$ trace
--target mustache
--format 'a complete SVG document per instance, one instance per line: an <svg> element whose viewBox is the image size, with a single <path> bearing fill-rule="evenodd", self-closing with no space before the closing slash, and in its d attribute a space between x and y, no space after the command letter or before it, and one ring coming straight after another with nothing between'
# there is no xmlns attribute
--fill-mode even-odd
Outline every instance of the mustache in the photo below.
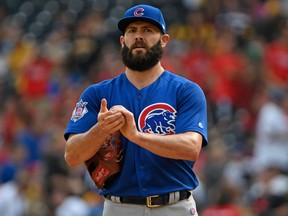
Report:
<svg viewBox="0 0 288 216"><path fill-rule="evenodd" d="M131 47L131 49L138 48L146 48L147 50L147 45L142 41L136 41Z"/></svg>

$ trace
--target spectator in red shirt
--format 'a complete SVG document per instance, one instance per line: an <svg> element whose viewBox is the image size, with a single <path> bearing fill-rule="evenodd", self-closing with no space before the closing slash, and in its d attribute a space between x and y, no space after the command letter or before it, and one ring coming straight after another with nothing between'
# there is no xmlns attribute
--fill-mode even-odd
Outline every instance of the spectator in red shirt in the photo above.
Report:
<svg viewBox="0 0 288 216"><path fill-rule="evenodd" d="M241 91L242 87L242 83L244 67L244 58L240 54L236 53L235 49L236 45L235 37L232 32L227 31L227 32L220 33L216 47L216 49L212 57L212 74L214 82L213 87L213 100L216 101L222 100L226 100L230 101L232 105L237 104L237 100L242 93Z"/></svg>
<svg viewBox="0 0 288 216"><path fill-rule="evenodd" d="M201 38L196 38L196 37L191 40L190 44L189 51L181 57L180 62L181 60L182 70L184 71L184 75L189 79L198 84L202 87L205 93L209 96L210 86L210 76L209 76L211 72L211 57L207 49L207 44L205 44L205 41Z"/></svg>
<svg viewBox="0 0 288 216"><path fill-rule="evenodd" d="M31 62L23 69L21 78L21 93L24 97L36 99L39 99L43 97L48 96L47 95L49 91L50 77L52 72L53 66L52 62L46 58L36 51L35 56Z"/></svg>
<svg viewBox="0 0 288 216"><path fill-rule="evenodd" d="M268 43L264 52L263 60L264 66L265 64L268 85L287 86L288 84L288 19L284 19L279 22L279 33L275 39L270 43Z"/></svg>

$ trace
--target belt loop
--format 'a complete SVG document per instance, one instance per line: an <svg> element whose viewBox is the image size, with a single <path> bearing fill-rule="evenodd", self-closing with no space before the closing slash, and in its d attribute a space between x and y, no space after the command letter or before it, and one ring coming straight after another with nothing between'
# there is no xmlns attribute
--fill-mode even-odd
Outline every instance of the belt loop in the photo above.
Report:
<svg viewBox="0 0 288 216"><path fill-rule="evenodd" d="M111 201L118 203L121 203L120 197L115 196L111 196Z"/></svg>
<svg viewBox="0 0 288 216"><path fill-rule="evenodd" d="M174 203L179 201L180 197L180 193L178 190L177 192L173 192L169 194L169 204Z"/></svg>

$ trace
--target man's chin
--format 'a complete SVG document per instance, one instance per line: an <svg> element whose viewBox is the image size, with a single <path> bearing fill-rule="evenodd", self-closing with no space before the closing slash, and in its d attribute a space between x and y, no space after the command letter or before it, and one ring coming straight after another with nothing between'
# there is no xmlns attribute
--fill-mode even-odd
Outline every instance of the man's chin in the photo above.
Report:
<svg viewBox="0 0 288 216"><path fill-rule="evenodd" d="M133 55L145 55L147 51L146 50L145 48L134 48L132 52Z"/></svg>

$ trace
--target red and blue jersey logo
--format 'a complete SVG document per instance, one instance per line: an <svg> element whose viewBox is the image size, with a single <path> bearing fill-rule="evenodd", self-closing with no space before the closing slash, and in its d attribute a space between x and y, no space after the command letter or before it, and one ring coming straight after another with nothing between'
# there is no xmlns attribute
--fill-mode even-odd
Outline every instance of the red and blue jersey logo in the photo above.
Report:
<svg viewBox="0 0 288 216"><path fill-rule="evenodd" d="M145 108L141 113L138 120L138 126L140 130L141 131L146 133L157 134L168 135L175 134L175 129L176 111L173 107L168 104L164 103L155 103Z"/></svg>

